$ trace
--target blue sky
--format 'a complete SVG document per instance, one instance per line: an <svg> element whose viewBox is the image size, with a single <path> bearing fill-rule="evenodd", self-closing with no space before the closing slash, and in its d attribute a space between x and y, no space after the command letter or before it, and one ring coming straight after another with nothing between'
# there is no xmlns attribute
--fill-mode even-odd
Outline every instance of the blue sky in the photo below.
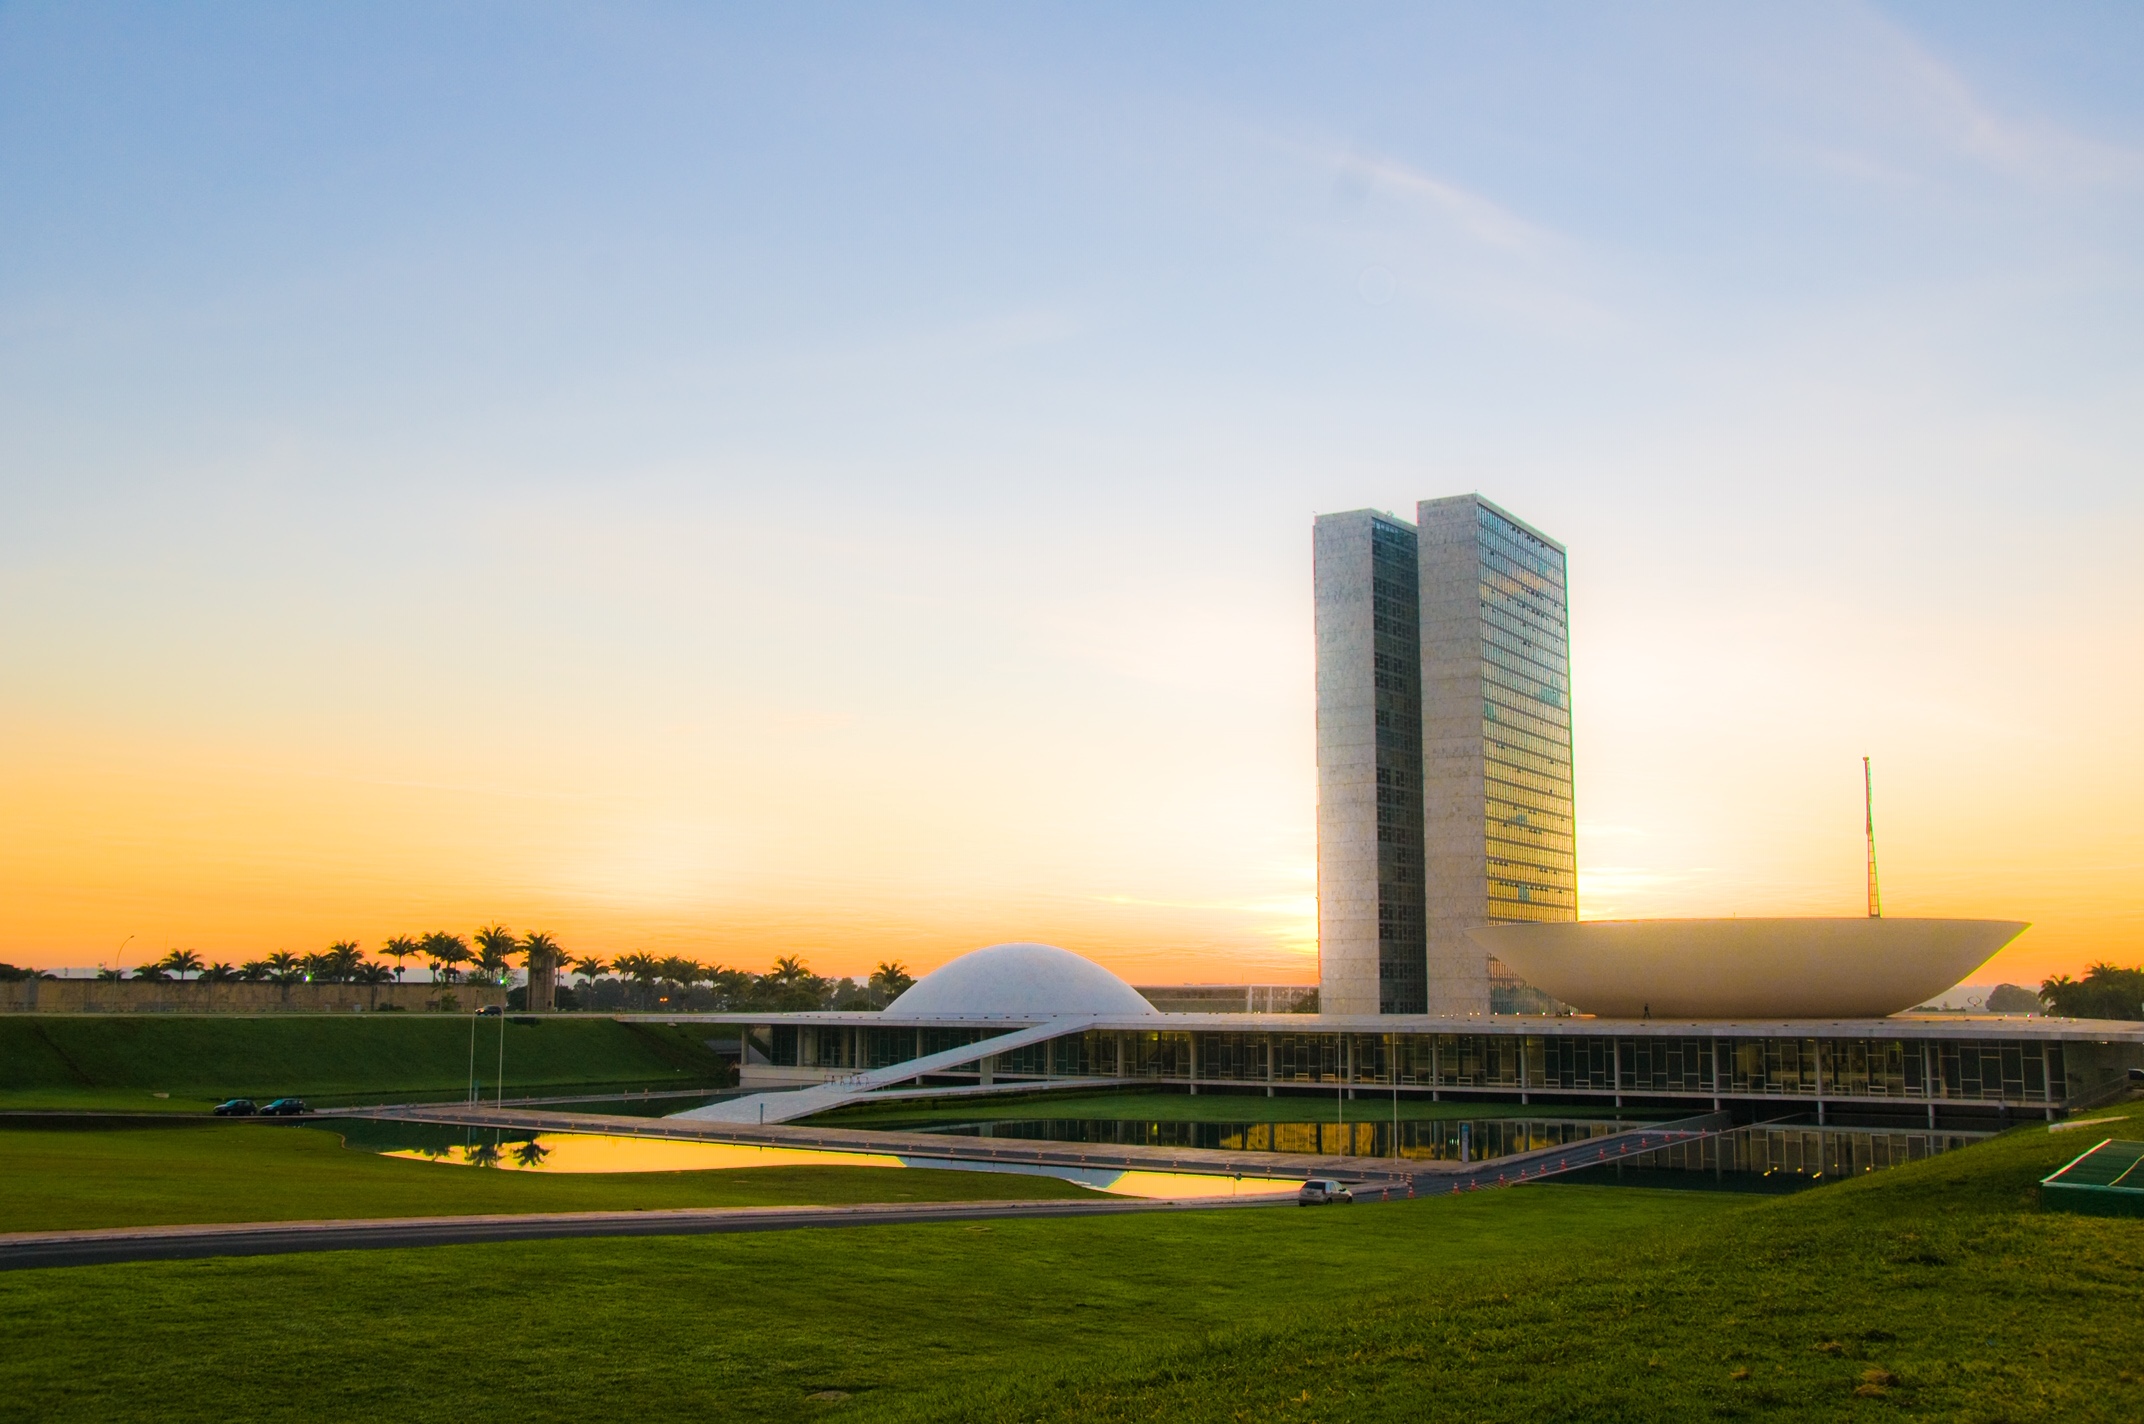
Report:
<svg viewBox="0 0 2144 1424"><path fill-rule="evenodd" d="M2017 974L2144 950L2138 589L2144 12L2132 6L366 7L0 5L0 766L0 956L78 963L123 934L239 949L398 932L430 916L541 917L589 943L759 962L791 947L844 970L893 952L927 963L993 938L1053 937L1150 978L1308 977L1312 802L1308 539L1312 514L1478 489L1572 547L1582 873L1587 913L1849 912L1859 900L1859 755L1875 754L1896 904L2033 919Z"/></svg>

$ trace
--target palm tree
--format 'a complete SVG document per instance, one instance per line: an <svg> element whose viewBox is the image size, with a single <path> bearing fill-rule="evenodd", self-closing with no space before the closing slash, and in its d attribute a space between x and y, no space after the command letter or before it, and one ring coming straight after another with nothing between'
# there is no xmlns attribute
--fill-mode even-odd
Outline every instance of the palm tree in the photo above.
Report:
<svg viewBox="0 0 2144 1424"><path fill-rule="evenodd" d="M707 972L704 966L689 958L680 956L669 956L660 960L657 968L661 980L675 987L676 996L683 997L689 990L690 986L700 981Z"/></svg>
<svg viewBox="0 0 2144 1424"><path fill-rule="evenodd" d="M653 997L654 985L660 973L659 962L651 955L637 951L630 954L618 956L613 966L618 972L629 977L641 990L640 1007L648 1007Z"/></svg>
<svg viewBox="0 0 2144 1424"><path fill-rule="evenodd" d="M520 947L528 974L528 980L525 1004L530 1013L550 1011L555 1007L555 991L558 968L563 958L563 953L554 937L544 932L532 932L521 941Z"/></svg>
<svg viewBox="0 0 2144 1424"><path fill-rule="evenodd" d="M600 958L590 956L574 960L572 964L573 971L582 977L584 987L592 987L594 981L609 972L610 966Z"/></svg>
<svg viewBox="0 0 2144 1424"><path fill-rule="evenodd" d="M795 956L783 956L776 960L773 969L758 978L756 989L761 1007L782 1011L808 1011L822 1007L828 986L827 981L815 975Z"/></svg>
<svg viewBox="0 0 2144 1424"><path fill-rule="evenodd" d="M717 965L710 969L708 979L714 992L716 1011L727 1012L746 1007L753 993L756 977L746 970L728 968Z"/></svg>
<svg viewBox="0 0 2144 1424"><path fill-rule="evenodd" d="M238 978L245 982L264 982L272 975L272 967L266 960L251 960L242 964L238 971Z"/></svg>
<svg viewBox="0 0 2144 1424"><path fill-rule="evenodd" d="M302 981L305 971L303 963L297 956L287 951L278 951L267 958L266 962L271 981L286 985Z"/></svg>
<svg viewBox="0 0 2144 1424"><path fill-rule="evenodd" d="M376 961L365 961L359 965L350 978L350 982L371 985L383 984L396 982L396 972L385 965Z"/></svg>
<svg viewBox="0 0 2144 1424"><path fill-rule="evenodd" d="M914 979L900 961L883 961L869 979L869 988L880 997L882 1002L889 1002L914 984Z"/></svg>
<svg viewBox="0 0 2144 1424"><path fill-rule="evenodd" d="M240 971L228 962L217 962L206 967L201 976L204 982L215 983L228 983L236 981L240 976Z"/></svg>
<svg viewBox="0 0 2144 1424"><path fill-rule="evenodd" d="M423 949L419 941L411 936L399 935L390 938L383 943L380 952L395 959L394 979L401 982L403 971L403 962L406 958L423 954Z"/></svg>
<svg viewBox="0 0 2144 1424"><path fill-rule="evenodd" d="M173 949L161 963L160 967L175 975L181 982L185 982L188 973L198 973L206 966L198 953L190 950L179 950Z"/></svg>
<svg viewBox="0 0 2144 1424"><path fill-rule="evenodd" d="M425 935L420 943L420 951L426 958L429 970L435 982L453 982L460 977L459 965L469 960L469 949L460 936L444 931L434 931Z"/></svg>
<svg viewBox="0 0 2144 1424"><path fill-rule="evenodd" d="M520 947L517 938L503 925L494 924L477 929L473 937L477 970L494 982L502 981L509 964L509 957Z"/></svg>
<svg viewBox="0 0 2144 1424"><path fill-rule="evenodd" d="M139 966L134 972L133 978L140 981L161 982L166 980L165 961L157 961Z"/></svg>
<svg viewBox="0 0 2144 1424"><path fill-rule="evenodd" d="M349 940L335 942L318 959L320 975L331 982L352 982L362 961L361 951L357 942Z"/></svg>

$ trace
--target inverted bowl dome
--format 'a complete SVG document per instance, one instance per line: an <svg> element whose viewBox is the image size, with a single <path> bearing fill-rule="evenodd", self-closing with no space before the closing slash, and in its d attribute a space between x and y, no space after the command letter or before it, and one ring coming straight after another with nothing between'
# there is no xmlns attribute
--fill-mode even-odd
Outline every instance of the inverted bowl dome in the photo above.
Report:
<svg viewBox="0 0 2144 1424"><path fill-rule="evenodd" d="M923 977L889 1004L880 1017L887 1019L936 1019L974 1017L1043 1019L1070 1015L1143 1016L1158 1012L1135 989L1114 974L1080 955L1048 944L1017 942L991 946L962 955Z"/></svg>
<svg viewBox="0 0 2144 1424"><path fill-rule="evenodd" d="M1470 938L1533 986L1585 1012L1611 1017L1728 1018L1880 1018L1914 1007L1963 980L2028 926L2006 920L1851 918L1648 920L1499 925L1468 930Z"/></svg>

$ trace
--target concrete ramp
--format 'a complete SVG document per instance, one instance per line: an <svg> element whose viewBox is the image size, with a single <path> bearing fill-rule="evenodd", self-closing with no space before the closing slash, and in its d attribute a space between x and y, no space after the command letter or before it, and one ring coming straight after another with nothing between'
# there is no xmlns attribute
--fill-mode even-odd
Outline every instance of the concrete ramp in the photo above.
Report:
<svg viewBox="0 0 2144 1424"><path fill-rule="evenodd" d="M1055 1019L948 1050L813 1086L757 1093L669 1115L676 1119L753 1125L786 1123L869 1098L874 1092L920 1077L969 1065L991 1055L1015 1050L1088 1028L1098 1020L1090 1016Z"/></svg>

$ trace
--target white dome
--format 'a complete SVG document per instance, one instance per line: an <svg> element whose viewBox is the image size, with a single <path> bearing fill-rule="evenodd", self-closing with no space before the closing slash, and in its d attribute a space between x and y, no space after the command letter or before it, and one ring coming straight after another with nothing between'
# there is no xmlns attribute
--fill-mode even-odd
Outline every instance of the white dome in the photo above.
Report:
<svg viewBox="0 0 2144 1424"><path fill-rule="evenodd" d="M934 1019L979 1017L1033 1019L1090 1014L1123 1017L1152 1015L1157 1012L1136 990L1114 974L1080 955L1046 944L1018 942L990 946L962 955L923 977L885 1008L883 1019Z"/></svg>

